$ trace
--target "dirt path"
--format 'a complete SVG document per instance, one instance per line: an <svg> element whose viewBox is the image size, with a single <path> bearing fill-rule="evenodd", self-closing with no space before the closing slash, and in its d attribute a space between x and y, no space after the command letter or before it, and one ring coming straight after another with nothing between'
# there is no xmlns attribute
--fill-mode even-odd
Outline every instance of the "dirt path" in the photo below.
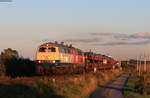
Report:
<svg viewBox="0 0 150 98"><path fill-rule="evenodd" d="M100 86L100 88L99 88L92 94L91 98L123 98L122 91L123 87L126 83L129 76L128 74L123 74L119 76L118 76L114 79L108 82L107 84Z"/></svg>

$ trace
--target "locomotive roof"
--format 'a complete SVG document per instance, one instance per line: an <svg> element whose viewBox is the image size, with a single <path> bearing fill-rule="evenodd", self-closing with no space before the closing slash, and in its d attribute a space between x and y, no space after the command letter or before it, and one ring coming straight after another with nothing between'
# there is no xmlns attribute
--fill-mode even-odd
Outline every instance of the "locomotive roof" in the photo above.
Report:
<svg viewBox="0 0 150 98"><path fill-rule="evenodd" d="M63 47L75 49L79 51L83 51L79 49L74 47L71 45L69 46L64 44L64 42L60 43L56 42L55 43L51 42L47 42L49 43L45 43L39 46L40 47L46 46L50 46ZM99 54L89 51L91 52L85 52L83 53L88 54L97 56L104 57L112 59L114 58L101 54Z"/></svg>
<svg viewBox="0 0 150 98"><path fill-rule="evenodd" d="M39 46L40 47L46 46L50 46L63 47L69 48L76 49L80 51L83 51L79 49L72 46L73 45L68 46L70 45L66 45L63 43L58 43L54 42L56 43L50 42L46 43L45 43Z"/></svg>

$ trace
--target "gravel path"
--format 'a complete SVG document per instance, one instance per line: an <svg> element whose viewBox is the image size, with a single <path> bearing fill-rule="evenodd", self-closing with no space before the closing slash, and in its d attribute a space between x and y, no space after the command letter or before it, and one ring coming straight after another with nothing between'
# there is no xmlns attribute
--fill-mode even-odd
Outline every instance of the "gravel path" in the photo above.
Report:
<svg viewBox="0 0 150 98"><path fill-rule="evenodd" d="M116 78L110 81L106 84L102 85L97 89L96 90L91 96L91 98L123 98L122 91L123 88L126 83L129 76L128 74L123 74L116 77Z"/></svg>

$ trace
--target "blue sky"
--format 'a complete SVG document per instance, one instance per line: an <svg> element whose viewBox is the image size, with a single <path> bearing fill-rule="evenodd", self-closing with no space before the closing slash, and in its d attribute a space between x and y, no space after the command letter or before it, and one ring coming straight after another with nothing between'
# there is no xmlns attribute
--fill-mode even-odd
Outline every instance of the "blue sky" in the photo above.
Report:
<svg viewBox="0 0 150 98"><path fill-rule="evenodd" d="M134 46L133 40L140 43L144 43L138 41L145 41L150 39L133 39L123 40L121 43L119 39L115 39L112 35L100 37L90 36L89 32L90 33L114 33L125 34L125 36L129 36L133 34L133 35L142 32L149 32L150 30L149 25L150 27L150 18L149 20L150 15L149 10L150 12L150 0L14 0L11 2L0 2L0 51L4 49L9 47L18 50L22 56L27 57L34 58L36 47L45 40L68 40L73 39L80 40L79 43L71 41L74 45L84 50L92 49L97 52L105 54L109 54L117 58L125 59L134 57L140 53L144 50L148 50L150 49L149 45L149 41L145 44L138 44L136 42ZM83 44L81 40L90 40L92 39L104 39L93 43L92 44L88 42ZM131 54L130 50L132 51L136 50L136 52ZM128 51L121 53L127 49ZM137 46L139 50L137 50Z"/></svg>

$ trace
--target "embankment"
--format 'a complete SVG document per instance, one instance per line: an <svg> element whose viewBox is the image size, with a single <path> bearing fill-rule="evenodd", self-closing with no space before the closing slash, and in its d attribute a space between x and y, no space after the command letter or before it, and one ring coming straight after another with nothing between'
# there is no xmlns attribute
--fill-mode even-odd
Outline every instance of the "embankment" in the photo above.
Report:
<svg viewBox="0 0 150 98"><path fill-rule="evenodd" d="M121 73L119 70L111 70L107 71L102 71L95 73L87 73L82 75L76 76L67 76L48 78L48 77L37 79L33 81L26 81L29 79L22 79L22 80L18 78L14 80L15 79L10 79L6 81L5 82L5 83L0 82L0 98L6 98L10 97L15 98L88 98L91 93L100 85L105 83L109 80ZM18 82L13 82L16 81ZM10 82L7 82L8 81Z"/></svg>

